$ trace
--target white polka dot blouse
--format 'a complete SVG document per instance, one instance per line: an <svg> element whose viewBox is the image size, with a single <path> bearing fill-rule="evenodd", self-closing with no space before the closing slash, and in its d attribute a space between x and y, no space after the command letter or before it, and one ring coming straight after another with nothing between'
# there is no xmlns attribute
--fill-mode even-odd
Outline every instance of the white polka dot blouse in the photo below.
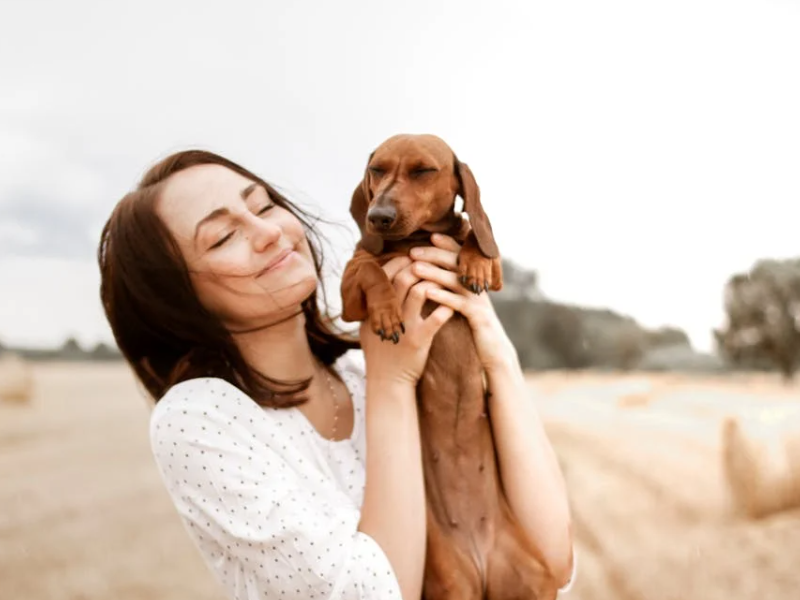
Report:
<svg viewBox="0 0 800 600"><path fill-rule="evenodd" d="M201 378L182 382L171 388L153 409L150 422L150 441L157 468L188 532L208 566L231 599L251 600L275 598L286 600L340 599L344 600L401 599L399 586L390 564L379 545L369 536L357 530L365 483L365 386L363 354L355 349L342 356L333 366L348 387L354 406L354 424L351 438L335 442L323 438L297 408L281 409L262 408L240 390L219 378Z"/></svg>

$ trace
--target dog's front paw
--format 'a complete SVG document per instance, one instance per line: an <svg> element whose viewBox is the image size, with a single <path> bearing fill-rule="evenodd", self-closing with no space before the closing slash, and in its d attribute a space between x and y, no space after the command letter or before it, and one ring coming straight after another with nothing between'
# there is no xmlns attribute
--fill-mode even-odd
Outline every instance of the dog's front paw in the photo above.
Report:
<svg viewBox="0 0 800 600"><path fill-rule="evenodd" d="M465 245L459 253L457 274L462 285L474 293L479 294L483 291L499 290L502 285L500 270L500 260L486 257L475 248Z"/></svg>
<svg viewBox="0 0 800 600"><path fill-rule="evenodd" d="M371 328L373 332L381 337L381 340L392 340L396 345L399 341L399 337L405 330L401 315L399 303L395 296L392 299L378 302L371 305L369 309L369 315Z"/></svg>

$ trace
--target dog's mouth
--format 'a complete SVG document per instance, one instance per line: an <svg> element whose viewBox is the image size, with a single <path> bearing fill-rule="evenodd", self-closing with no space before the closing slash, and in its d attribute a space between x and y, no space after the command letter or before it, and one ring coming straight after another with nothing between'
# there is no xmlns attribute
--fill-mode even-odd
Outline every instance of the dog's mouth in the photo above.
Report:
<svg viewBox="0 0 800 600"><path fill-rule="evenodd" d="M413 223L409 223L405 218L398 218L391 225L381 226L377 226L372 223L368 223L367 227L367 231L371 234L378 236L387 241L393 241L402 240L418 228Z"/></svg>
<svg viewBox="0 0 800 600"><path fill-rule="evenodd" d="M392 231L375 231L374 233L379 236L383 239L389 241L396 241L404 239L408 237L409 233L404 232Z"/></svg>
<svg viewBox="0 0 800 600"><path fill-rule="evenodd" d="M452 212L437 221L412 222L405 216L400 216L392 223L384 226L370 222L367 223L367 232L386 241L395 241L406 240L413 237L414 239L421 238L430 239L431 232L451 233L460 229L462 220L459 213Z"/></svg>
<svg viewBox="0 0 800 600"><path fill-rule="evenodd" d="M377 233L385 242L396 242L400 241L413 242L430 242L432 232L423 228L418 228L408 233L387 232Z"/></svg>

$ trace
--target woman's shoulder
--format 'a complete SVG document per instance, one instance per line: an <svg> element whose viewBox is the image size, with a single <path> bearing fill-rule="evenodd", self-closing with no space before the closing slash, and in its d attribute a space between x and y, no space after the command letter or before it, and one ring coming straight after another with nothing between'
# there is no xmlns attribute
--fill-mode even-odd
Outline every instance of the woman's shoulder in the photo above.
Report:
<svg viewBox="0 0 800 600"><path fill-rule="evenodd" d="M154 411L167 411L181 405L191 406L195 408L207 408L212 405L216 407L240 404L243 398L252 401L244 392L224 379L216 377L199 377L185 380L177 383L170 387L158 401L155 406Z"/></svg>
<svg viewBox="0 0 800 600"><path fill-rule="evenodd" d="M168 431L171 435L205 426L232 433L236 430L244 434L254 427L272 426L282 419L271 411L266 411L247 394L226 380L215 377L203 377L185 380L172 386L155 404L150 415L150 433L151 439ZM352 391L363 391L365 376L365 363L363 353L360 349L350 349L335 361L335 368L346 381Z"/></svg>
<svg viewBox="0 0 800 600"><path fill-rule="evenodd" d="M223 379L214 377L191 378L170 387L154 406L150 416L150 432L152 437L164 427L170 428L175 427L179 431L184 424L201 422L210 423L216 422L230 425L235 421L257 411L259 407L252 399L239 389Z"/></svg>

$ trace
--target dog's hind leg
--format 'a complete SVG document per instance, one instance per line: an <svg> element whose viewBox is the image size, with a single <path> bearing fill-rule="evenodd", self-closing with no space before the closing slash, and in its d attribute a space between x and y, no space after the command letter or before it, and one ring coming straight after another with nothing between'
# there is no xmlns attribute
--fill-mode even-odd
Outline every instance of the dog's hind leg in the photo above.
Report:
<svg viewBox="0 0 800 600"><path fill-rule="evenodd" d="M481 575L472 556L465 553L460 546L448 538L449 534L433 516L430 508L428 509L426 562L423 586L423 600L483 600L484 596Z"/></svg>
<svg viewBox="0 0 800 600"><path fill-rule="evenodd" d="M554 580L537 557L535 552L521 530L509 519L503 519L496 533L494 548L490 554L487 569L487 581L486 600L556 600L558 590Z"/></svg>

